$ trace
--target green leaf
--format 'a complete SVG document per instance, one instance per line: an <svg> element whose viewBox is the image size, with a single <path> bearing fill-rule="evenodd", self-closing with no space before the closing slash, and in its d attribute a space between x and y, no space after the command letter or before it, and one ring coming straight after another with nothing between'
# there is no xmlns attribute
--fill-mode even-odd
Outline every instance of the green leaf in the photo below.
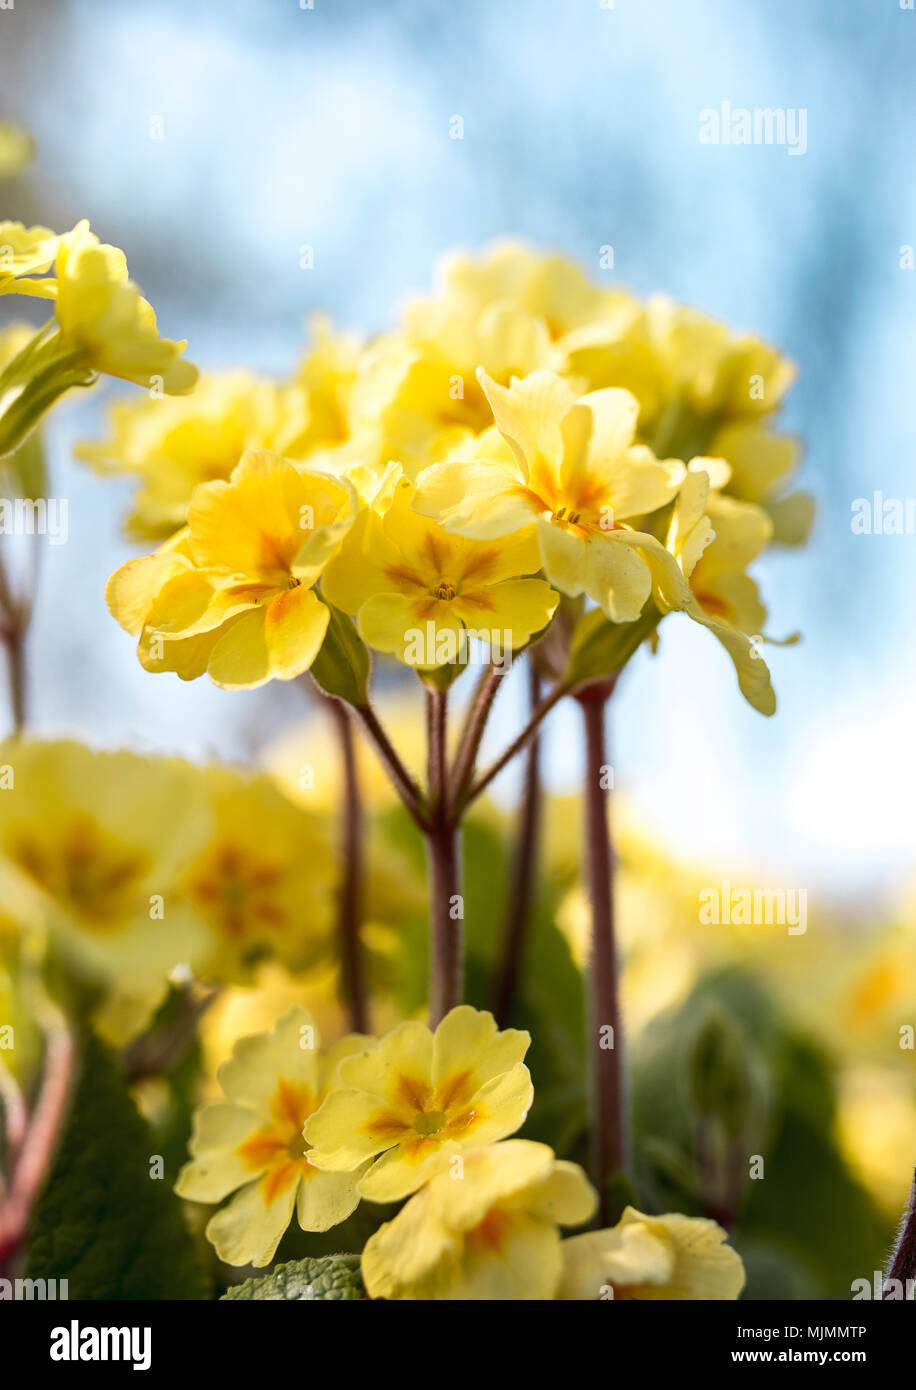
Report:
<svg viewBox="0 0 916 1390"><path fill-rule="evenodd" d="M68 1279L70 1299L202 1299L209 1296L208 1282L195 1257L193 1242L184 1222L182 1205L166 1180L151 1177L151 1158L159 1152L156 1139L133 1103L113 1056L93 1034L86 1036L79 1084L48 1183L33 1217L27 1277Z"/></svg>
<svg viewBox="0 0 916 1390"><path fill-rule="evenodd" d="M318 1259L307 1258L279 1265L267 1276L249 1279L231 1288L222 1296L223 1300L270 1300L274 1301L363 1300L366 1296L360 1272L360 1256L353 1254L338 1254Z"/></svg>
<svg viewBox="0 0 916 1390"><path fill-rule="evenodd" d="M590 610L577 624L572 637L569 665L563 682L570 690L619 672L642 643L655 631L661 616L654 604L649 603L647 610L633 623L612 623L600 608Z"/></svg>
<svg viewBox="0 0 916 1390"><path fill-rule="evenodd" d="M311 668L311 673L318 684L327 694L337 697L354 706L365 706L368 699L369 653L350 618L332 605L327 604L331 615L324 642Z"/></svg>

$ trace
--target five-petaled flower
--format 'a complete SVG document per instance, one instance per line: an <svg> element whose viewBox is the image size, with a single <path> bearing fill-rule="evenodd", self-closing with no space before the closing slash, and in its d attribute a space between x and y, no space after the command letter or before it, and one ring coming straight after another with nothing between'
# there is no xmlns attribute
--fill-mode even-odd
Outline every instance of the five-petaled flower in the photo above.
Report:
<svg viewBox="0 0 916 1390"><path fill-rule="evenodd" d="M306 1125L306 1137L313 1146L310 1162L329 1171L357 1172L369 1159L374 1160L359 1182L360 1195L378 1202L398 1201L421 1187L443 1157L504 1138L520 1127L534 1098L529 1071L522 1061L531 1040L527 1032L511 1029L498 1031L492 1015L464 1005L451 1009L434 1033L420 1022L404 1022L385 1036L376 1048L341 1063L340 1084Z"/></svg>
<svg viewBox="0 0 916 1390"><path fill-rule="evenodd" d="M545 576L567 596L589 595L616 623L636 620L655 586L669 607L682 607L687 598L681 575L658 539L637 526L638 520L672 502L685 476L684 464L676 460L658 460L647 447L632 445L639 405L627 391L608 389L578 399L566 381L551 372L536 372L505 389L482 373L480 378L505 445L487 435L478 441L475 459L457 458L432 466L420 473L415 510L436 519L449 532L489 541L534 527Z"/></svg>
<svg viewBox="0 0 916 1390"><path fill-rule="evenodd" d="M208 672L215 684L228 688L255 688L272 679L292 680L309 669L323 643L330 615L313 587L352 523L356 504L355 492L348 482L304 469L268 451L248 451L228 479L200 485L192 493L188 527L152 555L129 561L109 579L106 594L111 612L128 632L140 635L139 658L148 671L173 671L187 681Z"/></svg>
<svg viewBox="0 0 916 1390"><path fill-rule="evenodd" d="M217 1076L227 1100L202 1107L195 1115L190 1160L182 1169L175 1187L179 1195L195 1202L216 1203L235 1192L235 1196L208 1221L206 1233L221 1260L229 1264L262 1267L271 1261L295 1211L302 1230L325 1231L345 1220L358 1205L358 1172L323 1172L313 1166L302 1128L335 1083L340 1060L370 1045L373 1039L358 1035L346 1036L325 1054L318 1053L319 1039L310 1014L297 1005L280 1019L272 1032L237 1040L231 1058L221 1066Z"/></svg>
<svg viewBox="0 0 916 1390"><path fill-rule="evenodd" d="M559 598L543 579L529 577L541 564L532 532L499 543L475 541L451 534L411 509L415 488L395 468L384 479L376 503L359 514L337 557L328 565L322 580L322 592L329 601L356 617L360 634L369 645L418 668L436 667L460 658L470 634L478 634L493 647L518 649L549 623Z"/></svg>

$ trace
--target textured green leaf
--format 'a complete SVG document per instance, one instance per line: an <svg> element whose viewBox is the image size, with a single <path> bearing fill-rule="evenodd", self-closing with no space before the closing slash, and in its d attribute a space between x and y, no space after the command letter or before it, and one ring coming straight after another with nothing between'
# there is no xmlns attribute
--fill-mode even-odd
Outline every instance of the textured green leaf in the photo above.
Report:
<svg viewBox="0 0 916 1390"><path fill-rule="evenodd" d="M33 1218L27 1277L68 1279L70 1299L203 1299L209 1295L207 1280L196 1259L192 1240L185 1226L181 1204L167 1180L150 1177L150 1158L161 1151L151 1130L134 1105L115 1060L99 1040L90 1034L85 1040L81 1074L72 1108L48 1183Z"/></svg>
<svg viewBox="0 0 916 1390"><path fill-rule="evenodd" d="M224 1300L268 1300L277 1301L362 1300L366 1297L360 1271L360 1256L353 1254L340 1254L318 1259L307 1258L279 1265L268 1275L258 1278L251 1278L231 1288L222 1296Z"/></svg>

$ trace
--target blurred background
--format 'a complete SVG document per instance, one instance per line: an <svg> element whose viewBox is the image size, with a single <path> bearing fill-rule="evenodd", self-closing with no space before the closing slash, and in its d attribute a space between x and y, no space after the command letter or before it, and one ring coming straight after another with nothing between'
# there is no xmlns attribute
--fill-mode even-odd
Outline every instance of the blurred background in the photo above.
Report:
<svg viewBox="0 0 916 1390"><path fill-rule="evenodd" d="M767 721L740 699L730 661L708 634L684 618L665 621L659 655L638 654L615 696L611 734L618 807L625 1016L631 1028L640 1193L648 1208L714 1212L732 1226L747 1145L766 1156L768 1182L746 1184L739 1234L753 1297L841 1296L885 1259L916 1158L916 1077L898 1030L911 1022L916 985L912 693L916 679L915 536L853 535L849 518L855 498L913 496L915 271L901 267L915 238L916 13L891 0L627 0L313 0L195 0L24 0L0 13L0 118L26 125L38 146L34 164L0 188L0 216L64 231L86 216L101 239L122 247L168 338L185 338L198 366L288 373L302 352L307 317L318 310L367 337L389 326L408 297L428 291L437 256L509 235L574 257L599 281L668 294L773 342L800 366L782 424L807 441L801 486L817 495L818 522L806 549L771 553L757 569L776 637L802 631L802 645L768 651L781 708ZM69 543L47 547L29 658L31 728L43 736L72 735L92 745L264 762L295 797L295 768L332 752L295 686L236 694L145 672L103 602L105 578L136 550L121 532L132 483L97 477L73 461L74 442L101 435L105 404L135 388L110 383L67 398L47 425L52 494L70 503ZM585 1056L580 977L589 913L577 879L580 742L575 712L560 705L547 726L544 762L550 797L535 934L520 1018L531 1027L539 1103L526 1132L573 1153L583 1134ZM506 825L487 811L468 831L469 998L487 1005L506 869ZM697 922L697 893L722 879L808 890L806 935L759 927L708 930ZM806 110L808 148L708 145L699 140L700 112L720 105ZM421 1009L426 994L422 854L405 838L416 875L397 874L389 911L415 977L399 983L399 1017ZM204 1041L211 1070L241 1032L270 1025L280 1000L268 991L257 1020L235 995L212 1013ZM419 754L418 698L410 677L385 668L386 717L409 758ZM484 752L495 753L518 726L526 698L517 674L500 695ZM363 771L372 813L392 810L369 761ZM511 768L494 789L508 811L519 786ZM4 303L4 319L43 314L40 304ZM599 249L611 245L615 268L601 269Z"/></svg>
<svg viewBox="0 0 916 1390"><path fill-rule="evenodd" d="M911 868L915 753L911 709L916 643L912 536L852 536L849 504L859 496L908 494L916 420L913 321L916 272L900 269L900 246L916 241L916 182L912 179L916 14L889 0L615 0L466 0L460 5L418 0L202 1L34 0L0 11L0 117L21 120L36 136L37 162L3 189L2 215L63 230L85 215L101 238L122 247L167 336L189 339L188 356L199 364L287 371L301 348L306 315L324 309L340 324L370 334L388 325L405 297L427 289L438 254L509 234L576 256L593 274L645 293L658 288L780 345L801 367L785 422L808 441L802 484L817 494L820 515L810 547L769 557L760 572L776 635L802 630L804 645L771 654L781 712L766 722L740 700L726 655L688 620L665 623L660 656L639 655L615 705L612 760L638 821L674 850L808 888L811 930L824 894L873 905L905 887ZM103 603L104 578L133 551L119 532L130 484L98 479L71 460L72 442L98 432L101 406L120 389L111 384L67 401L50 425L54 493L70 501L70 544L49 548L31 655L33 724L40 733L73 733L93 743L246 757L302 713L295 689L226 696L206 683L147 677ZM727 99L734 106L807 109L807 151L700 144L698 113ZM574 788L581 768L572 712L560 708L548 731L548 777L558 791ZM512 683L489 735L494 748L517 719L524 695ZM599 270L599 246L614 246L614 272ZM314 247L314 269L300 269L302 246ZM464 119L464 139L449 138L453 115Z"/></svg>

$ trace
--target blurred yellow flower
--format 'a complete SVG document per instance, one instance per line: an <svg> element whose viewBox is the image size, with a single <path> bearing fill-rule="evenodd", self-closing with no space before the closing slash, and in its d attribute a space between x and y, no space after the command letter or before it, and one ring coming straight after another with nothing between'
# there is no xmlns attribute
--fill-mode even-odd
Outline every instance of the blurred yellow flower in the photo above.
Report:
<svg viewBox="0 0 916 1390"><path fill-rule="evenodd" d="M469 632L485 635L501 655L524 644L549 623L559 598L543 580L525 577L538 569L540 562L534 533L530 531L497 545L454 536L410 508L416 489L401 475L394 481L390 504L382 515L372 507L361 511L336 558L329 563L322 580L322 592L334 605L356 616L360 634L369 645L415 667L427 668L465 659Z"/></svg>
<svg viewBox="0 0 916 1390"><path fill-rule="evenodd" d="M651 1218L627 1206L617 1226L572 1237L562 1243L563 1271L558 1296L561 1300L592 1300L612 1298L626 1300L685 1300L704 1301L737 1299L745 1283L744 1265L736 1252L726 1244L728 1234L713 1221L676 1214Z"/></svg>
<svg viewBox="0 0 916 1390"><path fill-rule="evenodd" d="M624 622L638 618L656 583L669 607L684 607L688 597L683 579L669 554L655 536L634 528L635 520L672 502L684 478L684 465L676 460L658 460L646 447L632 445L638 405L627 391L603 390L577 400L570 386L554 373L537 372L505 390L482 372L480 380L510 454L501 458L448 461L428 468L419 476L416 510L437 520L447 531L489 541L535 526L544 573L555 586L571 598L584 593L593 598L613 621Z"/></svg>
<svg viewBox="0 0 916 1390"><path fill-rule="evenodd" d="M196 484L228 479L248 449L263 448L283 453L301 437L309 418L307 399L302 388L280 386L241 370L203 375L189 397L138 397L114 402L108 411L109 437L102 442L83 442L76 447L76 455L102 473L128 473L141 479L126 524L131 535L147 540L164 540L186 523L190 497Z"/></svg>
<svg viewBox="0 0 916 1390"><path fill-rule="evenodd" d="M192 494L188 528L152 555L129 561L110 578L105 592L111 613L127 631L140 636L139 658L147 670L176 672L181 679L194 679L207 671L214 683L225 688L255 688L272 679L291 680L309 669L324 640L330 614L312 588L353 522L356 500L351 484L321 473L311 472L267 451L248 451L227 481L199 485Z"/></svg>
<svg viewBox="0 0 916 1390"><path fill-rule="evenodd" d="M176 882L182 861L204 840L209 823L194 768L175 759L151 759L125 752L102 754L70 741L34 741L18 739L0 746L0 765L11 768L15 784L0 795L0 852L5 872L29 898L46 926L53 947L73 972L98 988L153 1005L165 991L168 974L176 965L193 960L207 943L203 928L177 892Z"/></svg>
<svg viewBox="0 0 916 1390"><path fill-rule="evenodd" d="M554 1296L562 1261L559 1225L578 1225L590 1219L597 1201L593 1188L577 1164L557 1160L548 1145L522 1140L509 1140L444 1161L429 1183L408 1202L395 1218L371 1236L362 1253L362 1271L368 1294L373 1298L472 1301L549 1300Z"/></svg>
<svg viewBox="0 0 916 1390"><path fill-rule="evenodd" d="M529 1074L522 1061L531 1040L527 1032L511 1029L498 1031L492 1015L462 1004L448 1013L434 1033L420 1022L404 1022L383 1038L375 1049L346 1060L341 1066L340 1085L308 1123L305 1136L314 1147L310 1157L315 1166L332 1171L356 1172L369 1159L375 1160L360 1181L360 1195L378 1202L401 1200L425 1183L442 1157L504 1138L522 1125L534 1095Z"/></svg>
<svg viewBox="0 0 916 1390"><path fill-rule="evenodd" d="M94 370L169 394L181 394L191 390L197 380L197 368L180 358L187 344L159 337L154 310L129 278L125 254L113 246L101 244L84 220L59 240L56 251L57 303L56 309L62 348L73 353Z"/></svg>
<svg viewBox="0 0 916 1390"><path fill-rule="evenodd" d="M30 278L44 275L53 265L61 239L50 230L41 226L25 227L21 222L0 221L0 294L11 293L35 297L52 298L57 294L57 284L53 278Z"/></svg>
<svg viewBox="0 0 916 1390"><path fill-rule="evenodd" d="M358 1172L323 1172L312 1166L302 1127L336 1083L339 1062L373 1042L360 1034L345 1037L327 1053L319 1054L319 1037L310 1013L295 1006L278 1021L272 1032L238 1039L231 1058L220 1067L218 1077L226 1101L205 1106L195 1113L189 1161L182 1169L174 1190L181 1196L194 1202L215 1203L234 1193L233 1199L210 1219L205 1230L220 1259L231 1265L265 1266L271 1261L295 1211L302 1230L325 1231L345 1220L358 1205Z"/></svg>
<svg viewBox="0 0 916 1390"><path fill-rule="evenodd" d="M180 889L212 931L212 947L198 958L197 974L219 982L250 982L256 963L269 955L295 971L311 967L328 951L333 923L334 882L329 837L320 819L288 801L266 775L245 775L233 769L212 766L202 770L201 779L214 826L209 837L183 870Z"/></svg>
<svg viewBox="0 0 916 1390"><path fill-rule="evenodd" d="M631 296L618 288L602 288L593 283L578 264L561 255L540 252L520 241L504 239L493 242L479 254L454 253L444 258L440 266L443 297L472 305L479 313L494 302L504 301L543 322L555 342L572 330L596 321L630 323L639 308Z"/></svg>

